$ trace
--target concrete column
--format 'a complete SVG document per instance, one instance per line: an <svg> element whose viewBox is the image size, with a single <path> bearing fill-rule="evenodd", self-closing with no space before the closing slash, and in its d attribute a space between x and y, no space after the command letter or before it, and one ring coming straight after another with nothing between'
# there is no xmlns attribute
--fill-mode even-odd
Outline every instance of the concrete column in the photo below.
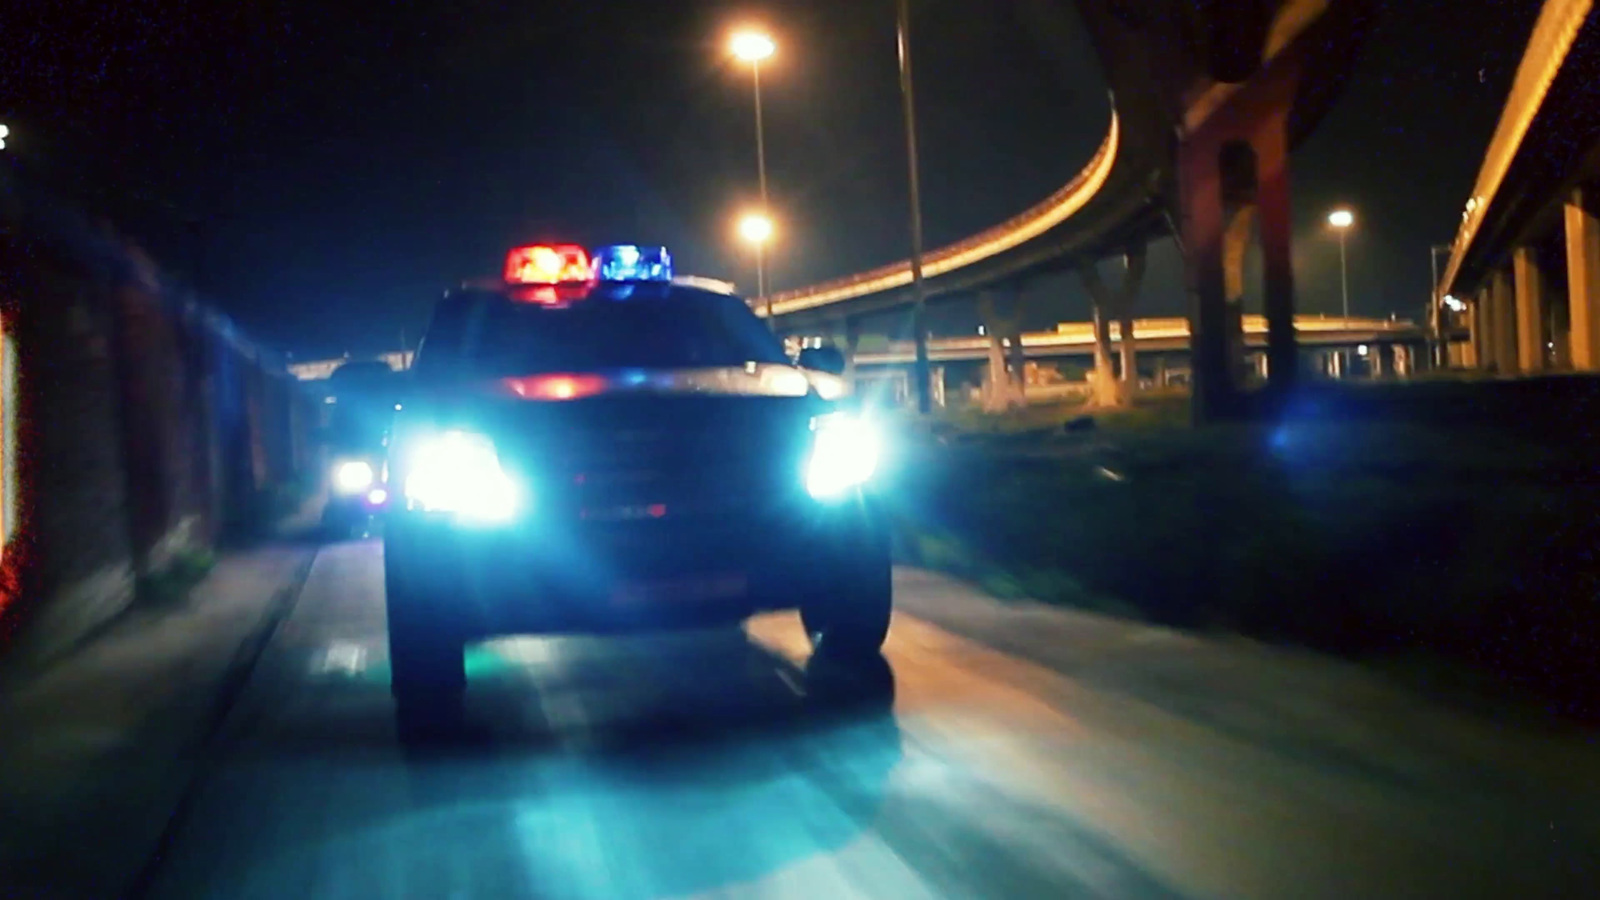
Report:
<svg viewBox="0 0 1600 900"><path fill-rule="evenodd" d="M1513 272L1514 270L1517 370L1525 374L1537 373L1545 369L1545 352L1543 304L1543 278L1538 266L1536 253L1532 247L1523 246L1513 250Z"/></svg>
<svg viewBox="0 0 1600 900"><path fill-rule="evenodd" d="M1480 343L1483 336L1481 319L1482 313L1481 297L1474 297L1469 300L1465 316L1468 332L1468 339L1461 351L1459 359L1453 363L1467 369L1477 368L1481 363ZM1447 357L1446 366L1452 365L1452 360Z"/></svg>
<svg viewBox="0 0 1600 900"><path fill-rule="evenodd" d="M1234 389L1228 359L1223 249L1224 215L1219 147L1215 141L1201 139L1184 143L1179 150L1182 246L1185 253L1192 349L1191 358L1192 408L1195 421L1204 422L1223 417L1234 408Z"/></svg>
<svg viewBox="0 0 1600 900"><path fill-rule="evenodd" d="M1260 231L1264 270L1265 316L1267 320L1269 369L1273 390L1282 394L1291 389L1298 372L1298 356L1294 323L1295 302L1292 251L1292 214L1290 195L1287 109L1281 113L1268 117L1257 134L1255 142L1257 157L1257 197L1261 216Z"/></svg>
<svg viewBox="0 0 1600 900"><path fill-rule="evenodd" d="M1486 371L1496 369L1496 349L1494 327L1494 309L1492 292L1490 286L1486 285L1479 290L1474 302L1475 342L1476 366Z"/></svg>
<svg viewBox="0 0 1600 900"><path fill-rule="evenodd" d="M1517 320L1511 275L1505 269L1496 271L1492 277L1490 289L1493 342L1494 349L1493 360L1499 375L1509 375L1517 373Z"/></svg>
<svg viewBox="0 0 1600 900"><path fill-rule="evenodd" d="M1385 356L1388 351L1388 347L1381 344L1372 344L1369 349L1368 360L1371 379L1378 379L1383 377L1386 371L1386 363Z"/></svg>
<svg viewBox="0 0 1600 900"><path fill-rule="evenodd" d="M1022 338L1023 333L1019 324L1007 335L1008 365L1010 370L1016 403L1021 406L1026 406L1026 356Z"/></svg>
<svg viewBox="0 0 1600 900"><path fill-rule="evenodd" d="M1228 363L1231 372L1238 372L1241 378L1246 377L1250 363L1246 349L1243 321L1243 302L1245 291L1245 259L1251 243L1255 228L1257 208L1254 204L1246 204L1235 210L1228 216L1223 241L1223 273L1226 304L1226 328Z"/></svg>
<svg viewBox="0 0 1600 900"><path fill-rule="evenodd" d="M1024 368L1025 358L1020 340L1022 331L1022 313L1019 294L1002 295L999 291L983 291L978 296L978 311L987 336L989 377L986 382L985 409L992 412L1002 411L1011 406L1025 404ZM1000 305L1003 298L1008 311L1002 312Z"/></svg>
<svg viewBox="0 0 1600 900"><path fill-rule="evenodd" d="M1584 208L1582 192L1574 192L1564 209L1568 285L1568 295L1570 330L1568 347L1572 368L1580 372L1600 371L1600 219Z"/></svg>
<svg viewBox="0 0 1600 900"><path fill-rule="evenodd" d="M1130 399L1137 394L1139 385L1134 307L1142 283L1146 262L1146 247L1143 243L1130 247L1124 257L1125 272L1118 303L1119 345L1121 368L1121 376L1124 386L1124 397Z"/></svg>

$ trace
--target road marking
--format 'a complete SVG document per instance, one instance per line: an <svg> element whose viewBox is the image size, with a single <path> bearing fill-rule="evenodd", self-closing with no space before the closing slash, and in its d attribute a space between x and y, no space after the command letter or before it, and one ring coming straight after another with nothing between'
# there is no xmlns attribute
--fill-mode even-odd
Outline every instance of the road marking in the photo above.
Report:
<svg viewBox="0 0 1600 900"><path fill-rule="evenodd" d="M316 660L312 668L314 674L322 675L336 672L354 676L365 670L368 656L368 648L361 644L345 641L334 641L327 646L320 658Z"/></svg>

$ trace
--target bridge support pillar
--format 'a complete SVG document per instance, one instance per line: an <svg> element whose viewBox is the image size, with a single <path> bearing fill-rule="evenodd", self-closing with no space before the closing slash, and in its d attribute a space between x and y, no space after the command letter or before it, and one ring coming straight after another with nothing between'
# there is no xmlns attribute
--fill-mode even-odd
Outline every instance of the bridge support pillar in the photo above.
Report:
<svg viewBox="0 0 1600 900"><path fill-rule="evenodd" d="M1462 366L1469 369L1488 368L1487 344L1488 340L1488 300L1486 291L1480 290L1477 295L1471 299L1468 317L1468 333L1469 337L1461 362Z"/></svg>
<svg viewBox="0 0 1600 900"><path fill-rule="evenodd" d="M1227 352L1230 370L1244 377L1248 373L1243 322L1243 309L1245 289L1245 260L1255 228L1257 208L1254 203L1246 203L1229 214L1224 237L1223 255L1225 294L1227 302L1226 321Z"/></svg>
<svg viewBox="0 0 1600 900"><path fill-rule="evenodd" d="M1517 370L1525 374L1537 373L1545 369L1545 344L1543 332L1543 279L1534 248L1525 246L1513 250L1513 263L1515 291Z"/></svg>
<svg viewBox="0 0 1600 900"><path fill-rule="evenodd" d="M1256 142L1258 157L1258 202L1260 210L1260 237L1263 254L1268 366L1272 390L1281 396L1292 390L1299 366L1294 320L1295 302L1292 250L1292 210L1290 201L1287 118L1285 114L1274 118L1261 129Z"/></svg>
<svg viewBox="0 0 1600 900"><path fill-rule="evenodd" d="M1517 334L1517 320L1511 275L1502 268L1494 273L1489 290L1493 341L1493 366L1500 375L1516 374L1518 349Z"/></svg>
<svg viewBox="0 0 1600 900"><path fill-rule="evenodd" d="M1212 141L1190 142L1181 147L1179 158L1182 214L1182 244L1186 258L1191 339L1192 412L1196 423L1224 418L1234 407L1234 392L1229 370L1226 324L1226 293L1224 257L1224 207L1218 144Z"/></svg>
<svg viewBox="0 0 1600 900"><path fill-rule="evenodd" d="M979 294L978 307L980 319L984 324L988 345L988 369L982 392L983 406L986 412L1001 412L1012 406L1026 406L1026 355L1022 344L1023 316L1020 293L1011 293L1006 303L997 302L1001 291L985 291Z"/></svg>
<svg viewBox="0 0 1600 900"><path fill-rule="evenodd" d="M1584 192L1575 192L1564 207L1570 332L1569 343L1571 364L1574 370L1582 372L1600 371L1600 219L1584 205Z"/></svg>
<svg viewBox="0 0 1600 900"><path fill-rule="evenodd" d="M1298 368L1294 315L1288 146L1288 119L1300 77L1300 57L1289 51L1243 85L1198 128L1183 135L1177 152L1182 241L1188 279L1193 368L1193 412L1197 422L1226 417L1237 413L1236 356L1230 353L1227 233L1235 218L1229 212L1255 206L1263 255L1270 391L1280 398L1292 387Z"/></svg>
<svg viewBox="0 0 1600 900"><path fill-rule="evenodd" d="M1092 395L1097 406L1118 406L1131 402L1138 386L1137 349L1132 308L1142 283L1146 262L1146 247L1142 243L1129 246L1124 255L1124 271L1121 287L1114 292L1107 287L1100 275L1097 263L1091 260L1079 264L1079 276L1092 303L1095 367L1092 376ZM1122 372L1118 380L1112 360L1111 322L1117 320Z"/></svg>

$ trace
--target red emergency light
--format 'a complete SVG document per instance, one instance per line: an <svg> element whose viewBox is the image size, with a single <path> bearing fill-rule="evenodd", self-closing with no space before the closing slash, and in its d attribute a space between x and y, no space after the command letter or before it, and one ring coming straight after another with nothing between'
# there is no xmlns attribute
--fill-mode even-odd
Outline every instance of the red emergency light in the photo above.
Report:
<svg viewBox="0 0 1600 900"><path fill-rule="evenodd" d="M591 262L585 249L577 245L531 245L512 249L507 255L504 273L505 283L512 285L549 285L586 283L594 279Z"/></svg>
<svg viewBox="0 0 1600 900"><path fill-rule="evenodd" d="M604 392L608 386L608 380L602 376L590 374L550 374L546 375L507 378L502 381L505 387L518 396L530 400L561 401L580 399Z"/></svg>

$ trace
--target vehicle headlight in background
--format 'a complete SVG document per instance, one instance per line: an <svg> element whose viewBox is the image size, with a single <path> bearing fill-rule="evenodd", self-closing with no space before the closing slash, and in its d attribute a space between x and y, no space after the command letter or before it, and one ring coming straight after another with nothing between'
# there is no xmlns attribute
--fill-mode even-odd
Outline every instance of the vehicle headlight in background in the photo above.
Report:
<svg viewBox="0 0 1600 900"><path fill-rule="evenodd" d="M469 520L496 522L509 520L517 508L518 492L514 483L501 468L495 447L487 436L460 431L450 431L422 439L410 453L403 492L411 507L427 511L452 513Z"/></svg>
<svg viewBox="0 0 1600 900"><path fill-rule="evenodd" d="M875 472L881 452L881 439L876 427L858 416L836 413L813 419L814 437L812 451L806 465L806 487L811 496L819 500L835 498L865 483Z"/></svg>
<svg viewBox="0 0 1600 900"><path fill-rule="evenodd" d="M336 492L343 494L354 494L367 490L375 481L375 472L370 463L360 460L345 460L336 464L333 473L333 486Z"/></svg>

